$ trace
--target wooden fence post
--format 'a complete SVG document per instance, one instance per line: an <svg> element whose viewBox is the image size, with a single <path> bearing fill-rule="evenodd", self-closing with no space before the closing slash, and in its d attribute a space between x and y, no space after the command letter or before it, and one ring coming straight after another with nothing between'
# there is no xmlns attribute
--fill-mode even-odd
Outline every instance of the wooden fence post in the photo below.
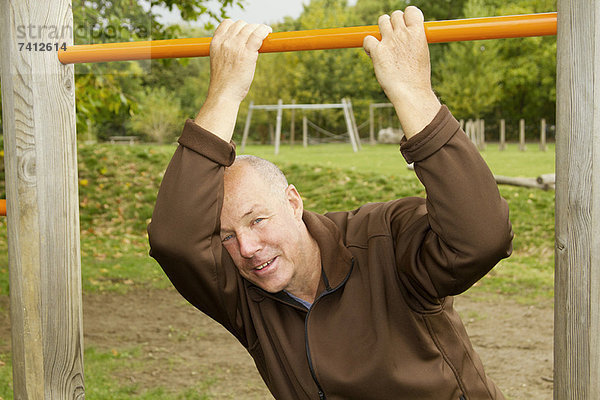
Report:
<svg viewBox="0 0 600 400"><path fill-rule="evenodd" d="M526 151L525 136L525 123L524 119L520 119L519 124L519 150L522 151Z"/></svg>
<svg viewBox="0 0 600 400"><path fill-rule="evenodd" d="M499 147L499 151L504 151L506 148L505 126L505 121L506 120L502 119L500 121L500 134Z"/></svg>
<svg viewBox="0 0 600 400"><path fill-rule="evenodd" d="M0 23L3 123L6 169L6 182L8 213L8 246L10 285L10 303L14 399L84 399L82 314L76 137L74 66L59 63L55 46L72 45L73 39L71 0L24 1L5 0L0 3ZM19 42L38 45L50 43L50 51L19 49ZM56 38L57 30L64 37Z"/></svg>
<svg viewBox="0 0 600 400"><path fill-rule="evenodd" d="M554 400L579 399L600 399L600 65L597 61L600 56L600 1L580 0L558 0L557 75L556 191L555 290Z"/></svg>
<svg viewBox="0 0 600 400"><path fill-rule="evenodd" d="M485 139L485 120L480 118L479 123L478 129L479 137L478 135L479 141L478 139L479 145L479 150L485 150L486 146Z"/></svg>
<svg viewBox="0 0 600 400"><path fill-rule="evenodd" d="M539 147L541 151L547 151L546 140L546 121L545 119L541 119L540 136L540 145Z"/></svg>

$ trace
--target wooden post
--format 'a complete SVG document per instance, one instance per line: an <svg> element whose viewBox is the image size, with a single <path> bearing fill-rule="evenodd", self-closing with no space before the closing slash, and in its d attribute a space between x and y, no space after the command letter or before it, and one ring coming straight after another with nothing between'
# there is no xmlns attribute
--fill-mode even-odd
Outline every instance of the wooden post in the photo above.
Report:
<svg viewBox="0 0 600 400"><path fill-rule="evenodd" d="M243 134L240 151L243 153L245 149L246 144L249 132L251 121L253 109L253 101L251 101L248 108L247 117L245 123Z"/></svg>
<svg viewBox="0 0 600 400"><path fill-rule="evenodd" d="M480 119L479 122L478 130L479 136L479 150L485 150L486 146L485 141L485 123L484 119Z"/></svg>
<svg viewBox="0 0 600 400"><path fill-rule="evenodd" d="M475 126L474 122L470 119L468 119L466 125L466 133L467 135L474 144L477 145L475 131L474 126L475 128Z"/></svg>
<svg viewBox="0 0 600 400"><path fill-rule="evenodd" d="M274 154L277 155L279 154L279 150L281 138L282 113L282 99L278 99L278 105L276 122L275 143L275 147Z"/></svg>
<svg viewBox="0 0 600 400"><path fill-rule="evenodd" d="M506 120L502 119L500 121L500 132L499 149L500 151L504 151L506 148L505 128L505 121Z"/></svg>
<svg viewBox="0 0 600 400"><path fill-rule="evenodd" d="M291 110L291 115L290 134L290 147L294 147L295 135L295 110L293 107ZM296 103L295 99L293 99L291 103L292 105Z"/></svg>
<svg viewBox="0 0 600 400"><path fill-rule="evenodd" d="M308 130L307 117L305 116L303 116L303 146L305 149L308 145Z"/></svg>
<svg viewBox="0 0 600 400"><path fill-rule="evenodd" d="M557 75L556 191L555 292L554 400L579 399L600 399L600 65L597 61L600 56L600 1L580 0L558 0Z"/></svg>
<svg viewBox="0 0 600 400"><path fill-rule="evenodd" d="M525 136L525 123L524 119L520 119L519 124L519 150L522 151L526 151Z"/></svg>
<svg viewBox="0 0 600 400"><path fill-rule="evenodd" d="M542 118L541 122L540 133L540 147L539 147L541 151L547 151L546 140L546 120Z"/></svg>
<svg viewBox="0 0 600 400"><path fill-rule="evenodd" d="M72 65L62 65L58 60L56 51L19 51L19 42L62 44L73 44L71 0L24 1L6 0L0 2L1 73L8 218L8 247L10 286L10 306L14 399L84 399L82 313L76 138L74 69ZM57 27L63 37L56 38Z"/></svg>

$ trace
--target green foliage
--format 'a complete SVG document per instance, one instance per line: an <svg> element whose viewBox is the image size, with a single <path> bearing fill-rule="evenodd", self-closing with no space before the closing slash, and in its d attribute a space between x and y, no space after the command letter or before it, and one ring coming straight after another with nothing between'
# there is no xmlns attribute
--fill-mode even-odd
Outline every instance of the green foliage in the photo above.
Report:
<svg viewBox="0 0 600 400"><path fill-rule="evenodd" d="M182 119L182 113L179 100L174 94L168 92L164 86L159 88L150 88L145 94L138 105L138 113L133 116L131 120L131 126L134 132L145 135L154 142L163 143L175 142Z"/></svg>
<svg viewBox="0 0 600 400"><path fill-rule="evenodd" d="M533 37L523 38L452 43L448 45L438 63L434 60L433 77L434 87L459 118L478 118L476 117L537 120L544 118L552 122L555 118L556 86L556 37ZM513 2L509 3L491 0L467 0L464 11L465 17L522 14L555 10L555 1L542 0Z"/></svg>
<svg viewBox="0 0 600 400"><path fill-rule="evenodd" d="M293 99L298 103L339 103L343 97L351 97L354 103L356 118L359 123L368 118L368 107L357 107L365 98L364 106L370 101L384 101L385 97L375 78L370 60L362 49L341 49L341 50L296 52L261 56L254 81L248 96L255 104L275 104L280 97L287 104ZM319 28L328 28L357 25L360 21L347 5L345 0L311 0L297 20L290 20L274 27L274 31L304 30ZM344 132L346 128L342 111L305 113L310 120L332 131ZM257 113L253 118L253 125L257 124L257 130L262 133L261 142L266 139L266 129L260 126L272 116L262 113Z"/></svg>
<svg viewBox="0 0 600 400"><path fill-rule="evenodd" d="M499 100L502 94L500 85L503 75L503 70L498 64L498 55L499 49L498 42L472 41L474 42L456 42L449 45L439 65L438 74L444 73L435 87L440 96L442 102L446 104L453 112L457 118L477 118L490 112L492 108Z"/></svg>
<svg viewBox="0 0 600 400"><path fill-rule="evenodd" d="M185 64L186 60L152 61L79 64L76 67L76 83L77 130L83 138L106 140L109 136L122 135L130 135L128 121L138 110L137 101L151 91L147 86L145 76L160 70L171 68L173 73L178 70L172 65ZM150 2L150 10L146 9L142 2L131 0L75 0L73 4L75 44L80 44L173 38L186 33L179 25L165 26L157 22L156 7L179 10L185 21L195 20L201 15L209 17L204 28L213 29L214 23L226 17L228 8L239 7L243 4L243 0L219 0L210 6L208 0L154 0ZM184 85L179 85L173 93L177 96ZM183 90L185 99L179 101L188 100L190 92ZM184 111L188 114L188 109L184 107Z"/></svg>
<svg viewBox="0 0 600 400"><path fill-rule="evenodd" d="M0 353L0 398L5 400L9 400L9 395L12 400L12 394L13 390L12 383L12 368L11 357L10 353ZM1 310L0 308L0 312L9 312L6 310ZM0 338L0 342L4 339Z"/></svg>
<svg viewBox="0 0 600 400"><path fill-rule="evenodd" d="M500 41L471 41L469 42L455 42L448 45L438 66L434 72L436 77L434 86L441 97L442 102L446 103L453 112L457 118L477 118L490 112L493 106L498 102L502 95L500 83L508 66L498 55L502 44ZM470 18L494 15L495 9L483 0L467 0L464 9L465 16Z"/></svg>

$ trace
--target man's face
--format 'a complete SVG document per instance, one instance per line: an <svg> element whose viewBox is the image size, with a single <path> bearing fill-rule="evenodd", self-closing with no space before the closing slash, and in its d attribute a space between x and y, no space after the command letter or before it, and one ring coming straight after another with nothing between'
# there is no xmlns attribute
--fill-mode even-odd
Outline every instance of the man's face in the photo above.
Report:
<svg viewBox="0 0 600 400"><path fill-rule="evenodd" d="M304 258L302 252L303 242L302 200L295 188L290 185L286 190L280 189L277 194L251 166L243 165L228 169L225 174L224 201L221 217L221 239L224 246L231 256L243 277L265 290L272 293L297 286L303 278L302 262Z"/></svg>

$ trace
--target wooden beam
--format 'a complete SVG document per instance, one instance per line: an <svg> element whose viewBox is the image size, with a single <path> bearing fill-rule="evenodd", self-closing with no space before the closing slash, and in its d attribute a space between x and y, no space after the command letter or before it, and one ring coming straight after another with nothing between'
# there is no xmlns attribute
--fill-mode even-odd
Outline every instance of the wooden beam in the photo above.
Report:
<svg viewBox="0 0 600 400"><path fill-rule="evenodd" d="M540 143L539 147L541 151L547 151L546 138L546 132L547 128L546 127L546 121L545 119L541 119L540 134Z"/></svg>
<svg viewBox="0 0 600 400"><path fill-rule="evenodd" d="M499 137L500 135L499 144L499 151L504 151L506 148L505 126L505 121L506 120L502 119L500 121L500 132Z"/></svg>
<svg viewBox="0 0 600 400"><path fill-rule="evenodd" d="M0 1L0 25L3 120L6 172L8 246L10 285L10 304L14 399L80 399L84 398L80 256L75 117L74 68L59 63L55 51L19 49L19 43L72 44L72 9L70 0L25 1L19 0ZM58 39L51 37L57 33L53 26L63 33L68 31L71 36Z"/></svg>
<svg viewBox="0 0 600 400"><path fill-rule="evenodd" d="M555 305L554 384L554 400L579 399L600 399L600 65L597 61L600 56L600 0L558 0L557 75L556 191Z"/></svg>
<svg viewBox="0 0 600 400"><path fill-rule="evenodd" d="M525 121L524 119L520 119L519 124L519 150L522 151L526 151L525 127Z"/></svg>

